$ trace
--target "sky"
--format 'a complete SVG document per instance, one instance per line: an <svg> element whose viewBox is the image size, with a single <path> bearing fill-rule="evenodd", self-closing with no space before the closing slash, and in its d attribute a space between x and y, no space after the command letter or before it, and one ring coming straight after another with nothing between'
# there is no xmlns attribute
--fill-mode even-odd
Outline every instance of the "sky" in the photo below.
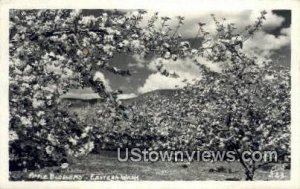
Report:
<svg viewBox="0 0 300 189"><path fill-rule="evenodd" d="M172 89L176 87L183 87L185 84L183 80L201 79L200 69L189 59L173 61L165 61L164 64L169 70L177 73L181 77L177 78L166 77L155 71L155 62L160 60L153 58L144 59L136 55L121 54L114 57L111 61L111 65L124 69L129 69L132 75L128 77L120 76L106 72L102 72L107 87L113 90L120 89L124 92L118 97L121 99L134 97L140 94L160 89ZM263 61L263 57L268 57L272 59L274 63L284 65L289 67L290 63L290 37L291 15L291 11L287 10L267 10L266 20L261 31L257 32L253 37L244 43L243 51L250 55L257 56L259 61ZM235 24L238 29L243 29L245 26L255 22L256 18L260 15L260 10L246 10L226 12L227 11L204 11L202 10L190 12L166 10L159 12L159 16L167 16L174 19L174 23L170 22L170 26L175 25L175 16L185 16L184 24L180 31L183 37L187 39L193 38L197 32L198 28L197 23L200 21L206 23L205 28L208 32L214 31L214 25L210 15L213 13L218 19L226 18L227 22L231 22ZM219 71L219 67L208 62L208 66L215 71ZM145 16L145 20L149 19L155 11L149 11ZM87 89L85 92L92 92Z"/></svg>

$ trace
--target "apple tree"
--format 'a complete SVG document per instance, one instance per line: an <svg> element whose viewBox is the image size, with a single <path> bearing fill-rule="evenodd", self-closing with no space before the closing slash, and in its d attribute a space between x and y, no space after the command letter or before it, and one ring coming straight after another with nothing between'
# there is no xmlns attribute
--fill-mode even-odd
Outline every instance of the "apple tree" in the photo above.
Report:
<svg viewBox="0 0 300 189"><path fill-rule="evenodd" d="M171 18L165 17L159 18L157 13L144 25L140 24L146 11L142 10L133 11L126 13L121 11L99 10L100 15L88 15L80 10L60 9L62 10L10 10L9 34L9 73L10 83L9 87L10 123L9 127L10 135L9 145L11 168L16 167L31 168L51 164L59 164L65 161L70 157L85 155L93 149L94 145L93 138L97 133L97 128L82 121L75 115L70 114L67 107L61 103L60 96L65 93L71 88L90 87L99 94L108 108L122 114L123 110L116 98L116 91L108 92L99 73L106 71L125 76L131 75L128 70L122 70L110 65L110 59L117 53L136 53L144 55L151 53L161 57L177 57L184 56L187 47L178 33L178 29L182 24L183 17L178 17L178 26L172 31L165 23ZM159 23L160 27L155 26Z"/></svg>
<svg viewBox="0 0 300 189"><path fill-rule="evenodd" d="M244 36L236 34L233 24L226 25L218 21L213 15L217 28L217 38L215 39L204 37L206 41L210 41L209 45L198 49L200 56L196 56L195 63L202 68L202 79L194 84L189 85L185 88L186 92L182 94L182 101L189 100L191 104L182 103L182 106L190 112L196 113L201 118L198 123L197 133L195 136L202 144L203 149L224 150L231 150L236 152L236 155L245 170L246 180L253 180L255 170L269 162L265 158L263 162L256 162L254 157L247 157L251 159L247 161L241 156L244 151L254 152L275 151L278 159L283 159L285 155L290 155L290 77L288 68L275 66L271 61L266 61L260 62L254 57L250 57L243 53L243 43L250 38L253 33L259 29L266 13L263 11L254 26L248 26ZM210 61L215 64L219 64L222 69L221 73L213 71L203 64L204 61ZM189 98L191 93L194 94L193 98Z"/></svg>

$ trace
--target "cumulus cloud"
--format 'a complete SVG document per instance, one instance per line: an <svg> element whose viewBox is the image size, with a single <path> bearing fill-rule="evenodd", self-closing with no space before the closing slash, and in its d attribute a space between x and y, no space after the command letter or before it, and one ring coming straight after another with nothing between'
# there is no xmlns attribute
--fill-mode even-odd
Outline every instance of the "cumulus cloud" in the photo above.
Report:
<svg viewBox="0 0 300 189"><path fill-rule="evenodd" d="M112 88L111 87L108 79L106 79L103 73L99 71L98 70L95 74L93 79L95 80L99 80L103 82L103 84L105 87L107 91L112 91Z"/></svg>
<svg viewBox="0 0 300 189"><path fill-rule="evenodd" d="M161 59L163 58L158 58L153 60L147 65L149 69L153 71L157 71L156 66L156 65L161 63L169 72L174 72L183 78L187 79L191 78L195 78L199 76L200 72L199 68L198 67L193 61L192 59L187 58L183 59L179 59L175 61L171 60Z"/></svg>
<svg viewBox="0 0 300 189"><path fill-rule="evenodd" d="M152 61L149 63L148 68L154 71L156 71L156 66L158 62L162 63L165 68L171 73L175 73L180 77L167 77L163 75L160 73L154 73L150 75L149 76L145 81L144 85L138 89L138 92L141 93L149 92L149 91L161 89L169 89L180 88L184 87L187 83L191 83L196 80L201 79L201 72L198 66L190 59L180 59L176 61L160 59L156 59Z"/></svg>
<svg viewBox="0 0 300 189"><path fill-rule="evenodd" d="M225 24L228 23L234 23L238 30L238 32L243 31L246 26L254 24L257 19L260 15L260 10L225 11L189 10L191 11L183 10L161 9L163 10L158 10L160 16L158 17L167 16L173 19L168 24L171 28L175 27L177 23L176 16L185 16L184 24L181 29L180 32L184 38L194 38L198 30L198 25L196 24L200 21L206 23L205 30L211 33L215 33L215 25L210 15L213 14L220 20L226 18ZM201 79L201 74L199 68L193 61L188 59L173 61L164 61L163 64L166 69L170 72L175 72L180 78L167 77L156 72L157 61L161 61L162 60L156 59L150 62L144 60L140 55L136 55L132 58L136 61L128 65L129 67L148 68L154 72L148 76L143 85L138 89L138 93L143 93L154 90L161 89L173 89L177 87L180 88L186 85L185 80L191 83L195 79ZM280 28L284 22L284 18L275 14L271 10L267 10L266 20L265 21L262 30L258 32L244 43L243 51L249 55L258 57L258 61L261 62L271 57L273 52L285 46L290 44L290 28L283 28L278 36L272 35L270 31ZM212 71L221 72L223 64L222 63L216 64L208 61L202 58L198 58L197 61L211 69ZM146 24L146 20L150 19L155 11L149 11L145 16L144 24Z"/></svg>
<svg viewBox="0 0 300 189"><path fill-rule="evenodd" d="M173 19L167 23L172 28L176 27L177 22L176 17L179 16L185 16L184 24L180 30L183 37L190 38L194 38L198 30L198 25L196 24L200 21L206 23L205 29L209 32L215 32L215 25L210 15L215 14L218 19L226 18L225 24L228 23L234 23L239 30L243 30L246 26L250 24L254 24L257 19L260 15L260 10L253 10L231 11L221 11L199 10L191 10L187 11L182 9L183 10L175 10L164 9L159 11L159 17L167 16ZM284 18L275 14L271 10L267 10L266 20L265 21L263 27L264 30L271 30L281 26ZM149 11L145 16L143 24L146 24L146 21L149 20L155 11ZM161 27L158 24L157 27Z"/></svg>
<svg viewBox="0 0 300 189"><path fill-rule="evenodd" d="M260 62L264 60L269 59L274 51L279 49L290 44L290 28L283 28L280 33L282 34L277 36L271 34L265 33L267 32L261 31L257 32L255 35L244 43L244 47L243 51L247 54L252 56L256 56Z"/></svg>
<svg viewBox="0 0 300 189"><path fill-rule="evenodd" d="M267 11L266 18L263 25L263 30L271 30L275 28L280 27L284 21L284 18L273 13L271 12L273 11ZM250 16L249 23L251 23L253 24L256 20L260 13L259 12L261 11L252 11L251 15Z"/></svg>
<svg viewBox="0 0 300 189"><path fill-rule="evenodd" d="M147 62L143 56L139 54L133 54L132 57L134 61L129 63L128 66L128 67L132 67L143 68L145 67L145 63Z"/></svg>
<svg viewBox="0 0 300 189"><path fill-rule="evenodd" d="M137 96L138 95L134 93L130 93L128 94L119 94L117 97L117 99L121 100L124 99L128 99L133 98Z"/></svg>
<svg viewBox="0 0 300 189"><path fill-rule="evenodd" d="M143 86L138 89L139 94L140 93L144 93L155 90L162 89L175 89L176 87L181 88L186 84L181 81L181 80L174 78L164 76L159 73L154 73L156 74L151 74L146 80Z"/></svg>
<svg viewBox="0 0 300 189"><path fill-rule="evenodd" d="M272 50L276 50L281 48L284 46L288 45L290 42L290 28L284 28L281 30L281 34L283 34L278 36L277 37L271 34L265 33L267 32L261 31L257 32L250 40L246 41L244 45L245 49L250 50L248 49Z"/></svg>
<svg viewBox="0 0 300 189"><path fill-rule="evenodd" d="M289 28L282 28L281 30L281 34L284 35L288 36L289 37L290 37L291 31L291 29Z"/></svg>
<svg viewBox="0 0 300 189"><path fill-rule="evenodd" d="M202 64L211 70L211 71L221 73L222 71L223 66L225 66L225 63L220 62L216 63L212 62L213 61L208 61L208 60L202 57L198 57L197 60L198 63Z"/></svg>

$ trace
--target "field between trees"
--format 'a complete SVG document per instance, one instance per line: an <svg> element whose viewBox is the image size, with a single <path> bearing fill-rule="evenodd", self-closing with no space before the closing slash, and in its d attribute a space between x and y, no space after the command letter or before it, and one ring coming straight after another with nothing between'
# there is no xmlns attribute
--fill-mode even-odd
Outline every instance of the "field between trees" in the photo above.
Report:
<svg viewBox="0 0 300 189"><path fill-rule="evenodd" d="M59 167L50 167L38 170L39 171L20 172L16 171L11 173L11 180L23 180L20 178L36 180L43 180L36 177L50 174L57 175L56 180L61 180L58 176L71 176L78 175L82 176L82 180L86 179L90 181L96 181L133 180L154 181L183 180L187 181L198 180L216 180L220 181L225 180L244 180L244 172L243 168L239 162L202 162L194 161L189 164L178 162L160 162L162 161L154 162L134 162L130 161L126 162L122 162L118 161L116 152L107 151L103 151L99 154L90 154L84 157L74 160L68 168L63 169ZM265 167L257 171L253 180L289 180L290 176L290 170L285 166L282 178L281 174L272 174L271 171L273 164Z"/></svg>

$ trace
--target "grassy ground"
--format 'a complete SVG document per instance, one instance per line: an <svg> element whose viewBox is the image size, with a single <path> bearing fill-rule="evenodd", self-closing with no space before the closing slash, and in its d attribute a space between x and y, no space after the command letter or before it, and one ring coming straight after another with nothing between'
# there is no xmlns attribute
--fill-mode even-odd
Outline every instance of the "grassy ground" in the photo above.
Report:
<svg viewBox="0 0 300 189"><path fill-rule="evenodd" d="M15 177L15 179L22 178L26 180L30 178L33 180L49 180L46 178L40 178L38 177L52 173L57 176L54 180L75 180L77 179L82 180L155 180L233 180L244 180L244 174L243 169L239 162L199 162L195 161L188 164L172 162L130 162L132 161L124 162L118 161L116 153L103 151L101 154L91 154L85 157L73 161L68 168L63 169L55 167L49 168L45 168L41 170L26 173L16 172L11 173L11 177ZM273 179L270 175L271 166L266 168L256 171L255 180L275 180L282 179L286 180L289 179L289 170L285 169L283 173L284 177L277 177L273 173ZM70 178L72 175L76 177ZM65 176L64 179L60 176Z"/></svg>

